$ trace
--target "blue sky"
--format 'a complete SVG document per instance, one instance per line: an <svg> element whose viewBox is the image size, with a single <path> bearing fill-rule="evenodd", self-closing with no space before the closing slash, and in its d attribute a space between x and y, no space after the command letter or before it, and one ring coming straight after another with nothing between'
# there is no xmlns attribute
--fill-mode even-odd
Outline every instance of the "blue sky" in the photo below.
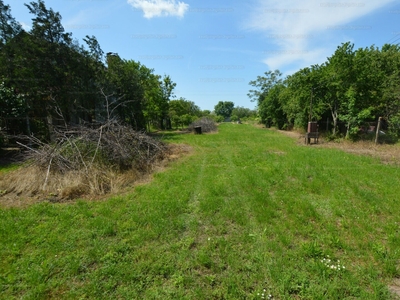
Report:
<svg viewBox="0 0 400 300"><path fill-rule="evenodd" d="M352 41L356 48L374 46L380 47L386 43L400 43L400 2L393 0L344 0L340 1L326 0L254 0L240 1L234 0L204 1L186 0L181 1L171 0L45 0L46 6L60 12L65 30L72 33L74 38L83 44L82 38L88 35L96 36L104 52L114 52L119 54L121 58L138 61L150 68L154 69L156 74L169 75L177 85L175 92L177 98L182 97L194 102L202 109L212 110L219 101L233 101L235 105L254 109L256 104L246 96L250 88L248 82L267 71L278 69L286 75L290 74L310 65L323 63L342 42ZM24 4L29 1L17 0L3 0L11 6L12 15L28 30L31 24L31 16Z"/></svg>

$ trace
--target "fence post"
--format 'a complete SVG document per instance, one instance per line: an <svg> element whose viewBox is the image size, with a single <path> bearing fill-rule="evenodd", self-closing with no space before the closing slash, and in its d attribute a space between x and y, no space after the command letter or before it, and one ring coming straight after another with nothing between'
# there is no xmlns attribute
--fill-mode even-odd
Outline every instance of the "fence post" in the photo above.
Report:
<svg viewBox="0 0 400 300"><path fill-rule="evenodd" d="M379 143L378 142L379 134L381 123L381 121L382 117L379 117L377 126L376 133L375 144Z"/></svg>

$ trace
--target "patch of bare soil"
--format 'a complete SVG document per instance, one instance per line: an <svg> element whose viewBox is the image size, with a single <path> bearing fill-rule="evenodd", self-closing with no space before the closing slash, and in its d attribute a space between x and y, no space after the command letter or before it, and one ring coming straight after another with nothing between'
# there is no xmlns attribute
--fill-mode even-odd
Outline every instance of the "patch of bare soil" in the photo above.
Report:
<svg viewBox="0 0 400 300"><path fill-rule="evenodd" d="M400 299L400 279L396 279L389 287L389 290L392 294L395 300L396 299Z"/></svg>
<svg viewBox="0 0 400 300"><path fill-rule="evenodd" d="M373 157L378 158L385 164L400 165L400 146L395 144L396 145L382 144L376 144L371 141L359 141L355 142L344 140L339 141L341 142L333 141L327 141L322 137L319 138L318 144L314 143L310 145L305 145L305 134L300 132L292 131L285 131L279 130L279 132L295 139L296 139L299 145L314 147L339 149L349 153L360 155L365 155ZM313 139L310 140L313 142Z"/></svg>
<svg viewBox="0 0 400 300"><path fill-rule="evenodd" d="M138 172L134 170L129 170L122 173L109 170L94 170L96 181L90 181L83 184L81 176L78 172L71 172L64 174L51 175L51 180L47 180L47 172L41 170L34 166L26 166L0 175L0 207L18 207L22 208L40 202L45 202L60 203L64 202L69 203L73 202L77 199L85 199L93 201L104 200L114 195L123 195L131 192L134 187L138 185L142 185L150 182L154 173L163 171L168 168L169 163L189 154L192 152L192 148L187 145L169 144L163 160L154 163L148 172ZM88 192L92 189L89 184L105 184L104 190L109 192L102 194L95 194ZM104 178L99 180L99 176L103 176Z"/></svg>

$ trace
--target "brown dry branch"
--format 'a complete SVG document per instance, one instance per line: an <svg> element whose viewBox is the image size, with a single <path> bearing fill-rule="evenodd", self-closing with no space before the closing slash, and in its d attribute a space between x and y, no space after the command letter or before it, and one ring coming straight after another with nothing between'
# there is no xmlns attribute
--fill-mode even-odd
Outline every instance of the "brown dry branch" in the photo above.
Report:
<svg viewBox="0 0 400 300"><path fill-rule="evenodd" d="M169 151L166 144L143 133L135 131L130 127L123 125L115 120L111 120L96 126L76 126L54 130L55 142L51 143L44 143L34 137L25 137L26 143L20 143L26 150L24 154L26 159L29 163L23 171L19 170L7 174L7 180L0 180L0 190L29 197L39 194L46 195L60 199L70 199L85 195L100 195L115 191L143 175L152 171L157 162L165 158ZM125 179L120 179L122 174Z"/></svg>

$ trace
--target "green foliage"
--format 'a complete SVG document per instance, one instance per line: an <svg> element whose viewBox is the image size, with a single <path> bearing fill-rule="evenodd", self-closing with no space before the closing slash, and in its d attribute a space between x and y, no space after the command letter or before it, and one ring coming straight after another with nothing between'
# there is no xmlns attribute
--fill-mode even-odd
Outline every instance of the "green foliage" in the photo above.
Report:
<svg viewBox="0 0 400 300"><path fill-rule="evenodd" d="M119 92L111 94L111 99L104 104L104 111L107 113L105 117L107 119L112 118L111 111L115 110L118 117L125 122L130 125L136 130L141 130L146 128L146 124L143 109L143 99L145 95L145 86L141 84L141 77L143 70L140 63L130 60L127 61L122 59L116 54L109 54L107 57L107 65L108 67L106 76L112 85L111 93L114 88ZM151 70L145 69L146 72L151 74Z"/></svg>
<svg viewBox="0 0 400 300"><path fill-rule="evenodd" d="M236 115L237 117L241 119L246 118L254 117L255 116L257 112L248 108L242 107L235 107L232 111L232 115Z"/></svg>
<svg viewBox="0 0 400 300"><path fill-rule="evenodd" d="M282 78L281 80L282 73L278 70L274 70L276 71L268 71L263 74L266 76L257 76L257 80L251 81L248 84L256 88L255 90L250 90L248 94L249 98L250 96L251 101L257 101L258 105L260 105L264 98L267 94L271 88L278 84L282 83Z"/></svg>
<svg viewBox="0 0 400 300"><path fill-rule="evenodd" d="M43 139L52 140L54 136L54 128L58 126L72 126L77 124L103 122L115 117L137 130L149 129L152 125L159 128L170 128L169 109L169 101L174 97L173 92L176 85L168 75L161 76L154 74L154 70L148 68L139 62L121 59L117 54L107 53L106 58L95 36L87 36L83 39L87 49L72 39L72 34L64 31L61 14L46 6L44 0L37 0L25 5L32 16L32 28L29 33L25 32L10 14L10 7L0 2L0 77L4 79L4 86L13 89L15 96L2 97L0 121L3 127L7 118L14 118L10 132L32 134Z"/></svg>
<svg viewBox="0 0 400 300"><path fill-rule="evenodd" d="M393 299L387 286L398 276L400 207L399 202L398 167L383 164L370 157L350 154L339 150L299 146L291 139L275 131L256 128L245 124L239 126L227 123L219 126L219 133L200 136L168 132L165 136L170 142L192 146L193 153L173 162L168 169L156 174L151 182L137 186L128 193L102 201L81 200L71 203L40 203L23 208L1 208L0 213L0 290L2 298L141 299L260 299L270 294L275 299Z"/></svg>
<svg viewBox="0 0 400 300"><path fill-rule="evenodd" d="M14 118L22 116L27 109L23 95L15 93L13 89L5 86L4 82L0 82L0 115L3 120L7 117Z"/></svg>
<svg viewBox="0 0 400 300"><path fill-rule="evenodd" d="M223 116L219 115L218 114L215 118L215 121L218 123L224 122L225 118Z"/></svg>
<svg viewBox="0 0 400 300"><path fill-rule="evenodd" d="M390 119L389 120L389 132L396 136L400 137L400 114L395 114L397 115L392 115Z"/></svg>
<svg viewBox="0 0 400 300"><path fill-rule="evenodd" d="M10 41L13 38L19 33L22 31L22 26L12 17L11 13L11 9L9 5L5 5L3 1L4 0L0 0L0 45L3 45Z"/></svg>
<svg viewBox="0 0 400 300"><path fill-rule="evenodd" d="M260 103L258 108L260 117L262 118L262 122L268 127L275 126L281 130L285 124L286 118L283 112L281 103L280 99L281 93L285 87L281 84L278 84L270 88L263 101Z"/></svg>
<svg viewBox="0 0 400 300"><path fill-rule="evenodd" d="M330 118L333 122L332 136L336 136L339 122L345 123L346 132L342 132L349 138L355 139L359 134L359 127L368 122L377 121L379 117L383 117L387 122L389 131L395 135L399 134L398 118L400 105L400 79L400 47L395 45L385 45L380 49L373 46L355 50L353 44L347 42L337 47L334 53L325 63L305 68L287 77L283 80L279 78L282 74L278 71L269 71L249 83L257 90L250 90L249 95L251 101L258 100L258 112L264 124L281 128L294 126L305 129L308 121Z"/></svg>
<svg viewBox="0 0 400 300"><path fill-rule="evenodd" d="M232 114L232 112L234 108L234 103L230 101L219 101L217 105L215 105L214 110L214 111L217 116L221 116L225 118L230 118Z"/></svg>
<svg viewBox="0 0 400 300"><path fill-rule="evenodd" d="M173 124L176 128L180 126L181 127L190 125L196 118L201 116L201 110L194 102L186 100L185 98L181 98L177 100L171 100L169 103L169 116L171 119Z"/></svg>
<svg viewBox="0 0 400 300"><path fill-rule="evenodd" d="M30 2L30 4L24 4L28 9L30 13L34 15L31 32L34 36L47 41L50 43L63 44L70 44L72 41L70 33L65 33L63 27L61 23L62 17L58 12L54 12L51 8L47 9L43 0L37 0L37 2Z"/></svg>
<svg viewBox="0 0 400 300"><path fill-rule="evenodd" d="M201 113L202 116L207 116L211 114L211 111L209 110L205 110L201 111Z"/></svg>

